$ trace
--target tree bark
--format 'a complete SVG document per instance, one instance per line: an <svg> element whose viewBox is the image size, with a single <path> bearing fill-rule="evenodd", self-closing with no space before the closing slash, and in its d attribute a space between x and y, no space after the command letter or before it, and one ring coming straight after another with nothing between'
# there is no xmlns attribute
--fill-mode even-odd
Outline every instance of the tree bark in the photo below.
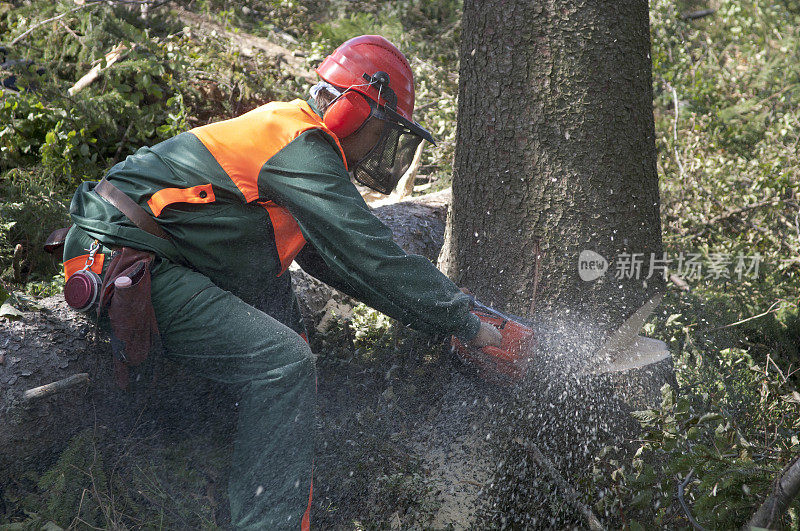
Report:
<svg viewBox="0 0 800 531"><path fill-rule="evenodd" d="M652 91L648 3L644 0L543 0L531 3L520 0L464 0L460 54L458 123L451 206L440 263L446 274L475 293L482 302L521 316L530 313L539 339L533 371L497 417L497 464L482 525L488 527L573 527L581 523L576 514L559 512L558 504L542 487L543 470L514 440L536 443L569 482L586 473L597 449L608 443L623 444L638 428L628 413L633 402L649 401L665 381L675 380L668 355L650 365L628 369L632 359L641 359L634 345L624 348L608 365L609 374L586 374L580 367L593 364L606 333L616 329L665 286L661 271L655 270L648 280L650 258L662 259ZM537 264L540 272L537 301L533 301ZM585 268L582 280L579 258L584 250ZM598 275L589 279L592 263Z"/></svg>
<svg viewBox="0 0 800 531"><path fill-rule="evenodd" d="M658 275L644 282L651 253L659 260L662 256L653 122L648 3L642 0L605 1L545 0L536 3L493 0L465 0L460 61L458 128L453 183L453 201L441 262L446 273L486 302L524 315L531 304L534 280L534 241L540 240L542 259L539 309L545 312L585 316L605 329L619 324L664 284ZM582 250L593 250L609 262L609 271L590 283L579 278L578 258ZM642 253L641 277L614 279L614 259L623 253Z"/></svg>

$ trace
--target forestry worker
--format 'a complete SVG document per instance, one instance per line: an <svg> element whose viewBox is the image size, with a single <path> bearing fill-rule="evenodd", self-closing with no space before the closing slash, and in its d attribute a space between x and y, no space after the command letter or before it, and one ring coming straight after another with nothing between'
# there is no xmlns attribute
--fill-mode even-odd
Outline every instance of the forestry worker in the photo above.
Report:
<svg viewBox="0 0 800 531"><path fill-rule="evenodd" d="M367 35L346 41L315 69L321 79L307 100L269 103L234 119L202 126L137 152L112 168L100 183L86 182L79 187L71 203L72 226L65 243L66 298L74 307L106 309L110 322L117 380L125 388L128 367L142 361L154 341L160 341L162 354L209 378L240 386L238 422L229 486L232 526L237 529L307 529L311 502L316 377L314 357L308 345L287 267L294 261L314 277L419 331L454 335L478 347L500 344L500 333L470 312L470 299L424 257L406 254L393 240L390 230L372 214L348 175L371 188L388 195L408 167L420 142L434 138L413 119L414 83L409 63L401 52L383 37Z"/></svg>

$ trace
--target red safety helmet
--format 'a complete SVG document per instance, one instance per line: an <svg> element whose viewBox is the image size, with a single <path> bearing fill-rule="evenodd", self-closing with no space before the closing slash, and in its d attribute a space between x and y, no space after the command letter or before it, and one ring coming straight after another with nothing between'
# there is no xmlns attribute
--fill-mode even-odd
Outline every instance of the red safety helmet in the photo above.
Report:
<svg viewBox="0 0 800 531"><path fill-rule="evenodd" d="M413 74L406 58L394 45L382 36L374 35L364 35L347 40L323 61L316 71L321 78L332 85L346 89L350 88L363 94L380 105L385 105L387 102L376 83L370 84L363 74L371 76L380 71L388 73L389 85L396 97L396 112L411 122L414 105L415 95Z"/></svg>
<svg viewBox="0 0 800 531"><path fill-rule="evenodd" d="M371 151L351 168L356 179L381 193L388 194L410 165L417 147L423 139L435 144L432 135L412 119L415 98L413 74L406 58L396 47L383 37L376 35L364 35L346 41L322 62L316 71L323 80L343 91L327 108L323 119L325 124L340 138L344 138L358 131L371 116L384 120L386 125L379 141Z"/></svg>

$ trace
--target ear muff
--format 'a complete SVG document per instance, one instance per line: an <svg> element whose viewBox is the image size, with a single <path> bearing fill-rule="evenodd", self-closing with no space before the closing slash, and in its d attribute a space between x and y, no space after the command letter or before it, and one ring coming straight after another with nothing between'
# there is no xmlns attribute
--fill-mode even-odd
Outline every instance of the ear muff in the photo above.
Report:
<svg viewBox="0 0 800 531"><path fill-rule="evenodd" d="M356 91L350 91L346 92L331 103L324 115L323 122L338 138L342 139L357 131L369 117L371 113L371 108L365 97Z"/></svg>

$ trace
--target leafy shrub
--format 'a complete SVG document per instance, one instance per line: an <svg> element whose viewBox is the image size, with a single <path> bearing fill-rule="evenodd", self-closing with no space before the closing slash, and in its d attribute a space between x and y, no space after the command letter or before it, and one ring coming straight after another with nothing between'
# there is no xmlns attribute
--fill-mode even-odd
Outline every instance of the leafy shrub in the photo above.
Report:
<svg viewBox="0 0 800 531"><path fill-rule="evenodd" d="M751 426L741 425L724 405L719 393L677 397L673 388L664 385L661 408L634 412L645 431L641 443L632 460L628 460L617 448L607 448L598 456L593 473L600 491L607 493L594 504L596 510L622 525L641 529L647 521L661 528L672 528L688 524L687 511L706 528L729 529L739 527L750 518L777 474L799 448L796 434L792 437L790 446L773 447L774 442L791 430L797 430L796 403L792 404L773 390L762 392L762 417L765 421L763 433ZM797 521L800 501L795 500L784 522ZM683 484L685 511L676 496L679 483ZM721 353L735 365L742 359L732 352ZM744 363L742 369L756 373L754 366ZM744 376L749 380L756 380L754 387L759 390L758 378ZM761 382L766 388L772 384L765 378Z"/></svg>
<svg viewBox="0 0 800 531"><path fill-rule="evenodd" d="M0 279L10 282L22 283L26 280L47 281L58 272L55 261L48 255L39 251L50 232L55 228L68 225L67 207L63 194L59 194L60 185L54 182L53 178L44 176L34 170L28 169L16 169L6 172L0 183L0 252Z"/></svg>
<svg viewBox="0 0 800 531"><path fill-rule="evenodd" d="M0 269L5 279L21 283L31 280L42 282L57 272L51 259L41 253L41 245L50 231L68 224L66 206L75 187L84 180L99 180L108 169L143 145L152 145L192 127L234 115L292 91L296 82L274 83L280 75L273 63L258 55L251 60L230 51L223 40L193 36L161 9L151 13L145 22L125 4L110 6L100 3L68 14L74 3L35 2L27 6L0 12L0 30L11 42L39 20L65 13L58 23L37 28L15 45L4 48L6 59L30 61L30 65L0 74L0 79L14 75L16 89L0 90L0 209L3 231L0 235ZM120 45L126 47L121 59L103 71L95 82L72 96L67 90L94 65L104 65L106 53ZM23 276L12 274L14 252L26 262Z"/></svg>

